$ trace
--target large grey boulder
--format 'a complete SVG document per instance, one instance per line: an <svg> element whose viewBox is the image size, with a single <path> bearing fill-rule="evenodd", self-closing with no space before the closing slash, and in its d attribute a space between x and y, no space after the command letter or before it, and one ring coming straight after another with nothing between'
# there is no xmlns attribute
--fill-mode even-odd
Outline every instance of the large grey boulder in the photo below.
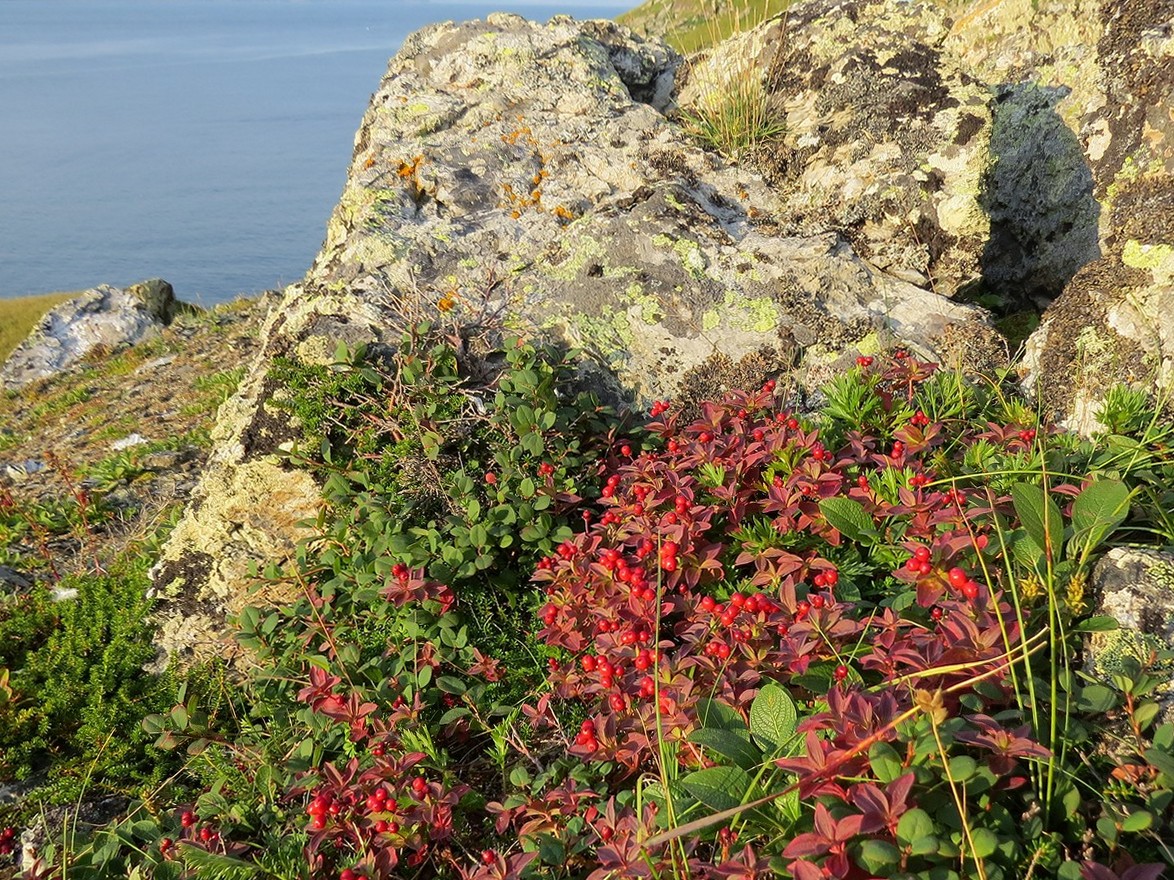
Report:
<svg viewBox="0 0 1174 880"><path fill-rule="evenodd" d="M191 507L174 532L155 575L155 591L167 601L160 644L171 654L215 651L217 621L246 602L249 565L288 560L300 524L317 511L319 490L307 473L284 467L278 452L299 430L274 403L284 392L268 368L277 355L316 364L330 362L338 343L397 341L405 326L421 319L441 320L457 335L463 326L495 325L528 335L564 340L587 350L618 393L638 402L675 394L688 370L707 364L758 364L760 371L796 364L804 380L817 381L892 340L948 363L985 369L1005 356L984 312L934 294L863 260L843 237L827 227L787 236L771 218L783 211L781 195L761 177L702 149L666 116L680 59L661 44L642 41L615 24L556 18L544 27L507 14L480 22L435 25L412 35L391 64L359 127L351 169L321 251L304 281L289 288L263 330L263 353L219 417L212 454Z"/></svg>
<svg viewBox="0 0 1174 880"><path fill-rule="evenodd" d="M105 285L94 288L50 310L0 368L0 385L8 389L18 389L32 382L49 377L77 362L94 350L111 350L141 341L157 333L170 322L181 307L170 284L160 279L152 279L123 289Z"/></svg>

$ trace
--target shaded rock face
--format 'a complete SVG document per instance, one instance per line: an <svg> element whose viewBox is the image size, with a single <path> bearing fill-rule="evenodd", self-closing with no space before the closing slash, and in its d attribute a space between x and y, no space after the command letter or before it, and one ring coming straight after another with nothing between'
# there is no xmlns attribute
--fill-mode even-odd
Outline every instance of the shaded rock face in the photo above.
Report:
<svg viewBox="0 0 1174 880"><path fill-rule="evenodd" d="M966 60L952 53L950 23L937 5L883 0L812 0L798 4L764 27L722 44L694 67L679 100L686 112L696 113L749 77L760 78L771 114L786 126L782 134L752 156L781 198L780 226L796 231L839 229L863 258L883 271L948 296L979 290L996 293L1012 305L1052 300L1080 267L1099 256L1092 178L1079 142L1054 109L1058 91L978 78Z"/></svg>
<svg viewBox="0 0 1174 880"><path fill-rule="evenodd" d="M113 349L138 342L156 333L171 321L180 307L170 284L157 278L121 289L104 284L50 310L0 368L0 383L6 389L16 389L53 375L81 359L96 349Z"/></svg>
<svg viewBox="0 0 1174 880"><path fill-rule="evenodd" d="M156 591L168 600L162 639L168 650L183 651L225 611L242 602L248 564L285 561L299 535L296 524L315 514L319 492L306 473L285 469L273 453L298 433L273 402L286 392L268 372L276 355L316 364L330 361L338 343L396 341L407 324L439 318L453 326L493 326L566 341L588 351L615 393L629 400L669 396L700 381L707 363L730 377L754 371L756 364L796 364L802 380L819 381L890 339L947 363L986 369L1006 357L983 312L922 289L863 260L841 236L825 228L786 236L771 218L787 214L779 189L697 147L665 115L680 60L662 45L642 42L617 25L557 18L544 27L502 14L482 22L436 25L412 35L393 61L360 126L347 184L328 226L325 244L304 281L289 288L262 332L263 352L234 397L221 410L211 459L192 507L174 532L155 577Z"/></svg>
<svg viewBox="0 0 1174 880"><path fill-rule="evenodd" d="M1151 389L1169 389L1174 381L1174 113L1174 0L1004 0L971 4L957 16L946 49L989 81L1013 85L1029 81L1056 90L1055 112L1077 136L1091 172L1094 196L1102 206L1098 224L1100 258L1079 271L1045 314L1039 330L1028 342L1023 378L1057 419L1085 434L1100 427L1095 416L1106 389L1120 380Z"/></svg>
<svg viewBox="0 0 1174 880"><path fill-rule="evenodd" d="M1130 659L1145 664L1153 652L1174 651L1174 554L1130 548L1115 548L1102 559L1093 572L1092 586L1100 604L1100 613L1114 617L1119 623L1119 630L1096 634L1091 638L1089 664L1099 676L1108 676L1121 672L1123 661ZM1162 706L1167 720L1174 720L1174 665L1168 662L1152 672L1169 679L1156 695Z"/></svg>

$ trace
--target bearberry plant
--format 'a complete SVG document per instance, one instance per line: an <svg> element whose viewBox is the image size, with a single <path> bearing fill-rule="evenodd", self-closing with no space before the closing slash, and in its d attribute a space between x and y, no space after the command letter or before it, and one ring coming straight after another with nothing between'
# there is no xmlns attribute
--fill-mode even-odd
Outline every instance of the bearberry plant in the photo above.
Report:
<svg viewBox="0 0 1174 880"><path fill-rule="evenodd" d="M824 390L825 407L802 413L773 381L711 401L657 402L642 426L623 421L582 390L574 354L509 340L476 362L419 328L392 357L352 353L330 368L285 364L292 409L308 435L300 463L322 476L325 507L292 572L269 571L265 594L290 597L281 607L246 609L237 623L249 666L238 690L206 688L143 723L161 748L185 748L194 799L171 803L162 791L86 844L46 858L42 867L82 876L360 878L432 876L488 880L511 878L1062 878L1157 877L1174 859L1174 725L1161 723L1155 693L1172 660L1157 653L1122 659L1114 676L1100 680L1081 662L1087 635L1115 624L1091 613L1090 568L1109 542L1147 539L1166 522L1151 509L1171 465L1165 435L1142 417L1105 422L1123 430L1088 444L1045 424L997 383L974 384L903 352L863 359Z"/></svg>

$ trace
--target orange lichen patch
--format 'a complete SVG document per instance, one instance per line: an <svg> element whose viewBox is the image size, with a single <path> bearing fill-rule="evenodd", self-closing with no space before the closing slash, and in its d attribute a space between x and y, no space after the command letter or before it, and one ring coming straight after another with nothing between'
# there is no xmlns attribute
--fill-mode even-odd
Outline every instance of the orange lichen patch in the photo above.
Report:
<svg viewBox="0 0 1174 880"><path fill-rule="evenodd" d="M424 160L423 155L418 155L409 162L401 162L397 171L398 176L403 179L412 178L416 177Z"/></svg>
<svg viewBox="0 0 1174 880"><path fill-rule="evenodd" d="M373 167L376 163L376 159L372 156L367 158L364 163L364 168L369 169Z"/></svg>
<svg viewBox="0 0 1174 880"><path fill-rule="evenodd" d="M457 295L455 290L450 290L439 299L437 305L438 310L443 313L447 313L455 306L457 299Z"/></svg>
<svg viewBox="0 0 1174 880"><path fill-rule="evenodd" d="M560 204L553 209L553 213L562 225L566 225L576 219L577 215L571 210L564 205Z"/></svg>

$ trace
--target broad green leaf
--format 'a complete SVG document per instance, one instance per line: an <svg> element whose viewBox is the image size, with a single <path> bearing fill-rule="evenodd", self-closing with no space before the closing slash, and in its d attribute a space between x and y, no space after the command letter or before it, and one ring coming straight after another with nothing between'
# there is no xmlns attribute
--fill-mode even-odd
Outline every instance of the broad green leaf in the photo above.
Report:
<svg viewBox="0 0 1174 880"><path fill-rule="evenodd" d="M1127 832L1134 833L1146 830L1152 827L1154 819L1153 814L1145 810L1139 810L1127 816L1122 825L1122 831Z"/></svg>
<svg viewBox="0 0 1174 880"><path fill-rule="evenodd" d="M702 745L730 760L745 770L753 770L763 762L762 752L748 741L744 735L734 731L715 728L704 727L694 731L689 737L689 741Z"/></svg>
<svg viewBox="0 0 1174 880"><path fill-rule="evenodd" d="M927 812L919 808L913 808L904 813L899 820L896 834L898 841L907 845L915 841L926 837L932 834L934 830L933 821Z"/></svg>
<svg viewBox="0 0 1174 880"><path fill-rule="evenodd" d="M878 875L885 873L886 869L899 863L901 854L899 850L892 844L885 841L873 839L867 839L862 842L860 847L859 864L871 874Z"/></svg>
<svg viewBox="0 0 1174 880"><path fill-rule="evenodd" d="M1087 487L1075 500L1072 510L1072 524L1075 530L1072 541L1073 545L1083 550L1096 548L1129 516L1131 492L1124 483L1114 480L1098 480Z"/></svg>
<svg viewBox="0 0 1174 880"><path fill-rule="evenodd" d="M1167 751L1162 750L1158 748L1151 747L1145 751L1143 756L1147 762L1160 771L1160 773L1167 777L1170 783L1174 783L1174 757Z"/></svg>
<svg viewBox="0 0 1174 880"><path fill-rule="evenodd" d="M824 499L819 502L820 510L831 525L851 540L859 542L875 532L873 520L861 504L853 499L839 496Z"/></svg>
<svg viewBox="0 0 1174 880"><path fill-rule="evenodd" d="M985 859L995 853L999 843L998 836L988 828L982 827L977 827L972 829L970 836L974 850L973 854L977 857Z"/></svg>
<svg viewBox="0 0 1174 880"><path fill-rule="evenodd" d="M697 714L699 719L704 727L744 732L747 728L745 723L737 711L731 707L718 701L703 697L697 704Z"/></svg>
<svg viewBox="0 0 1174 880"><path fill-rule="evenodd" d="M883 742L878 742L869 749L869 762L878 779L884 783L889 783L901 776L906 771L898 753L891 744Z"/></svg>
<svg viewBox="0 0 1174 880"><path fill-rule="evenodd" d="M963 755L959 755L949 759L948 765L950 776L955 782L964 781L968 779L974 775L978 767L977 762L974 758Z"/></svg>
<svg viewBox="0 0 1174 880"><path fill-rule="evenodd" d="M1091 617L1073 627L1073 631L1087 633L1113 631L1119 629L1119 623L1114 617L1104 615Z"/></svg>
<svg viewBox="0 0 1174 880"><path fill-rule="evenodd" d="M765 749L772 752L777 751L794 736L797 722L797 708L789 692L781 686L773 682L767 684L760 689L751 705L749 714L751 731L755 739L762 742Z"/></svg>
<svg viewBox="0 0 1174 880"><path fill-rule="evenodd" d="M1063 543L1063 522L1059 508L1051 498L1046 496L1043 487L1026 483L1016 483L1011 492L1014 507L1019 518L1028 534L1038 547L1047 552L1051 559L1058 560Z"/></svg>
<svg viewBox="0 0 1174 880"><path fill-rule="evenodd" d="M713 767L691 773L681 779L680 783L687 792L708 808L716 812L732 809L741 804L752 783L750 776L739 767Z"/></svg>

